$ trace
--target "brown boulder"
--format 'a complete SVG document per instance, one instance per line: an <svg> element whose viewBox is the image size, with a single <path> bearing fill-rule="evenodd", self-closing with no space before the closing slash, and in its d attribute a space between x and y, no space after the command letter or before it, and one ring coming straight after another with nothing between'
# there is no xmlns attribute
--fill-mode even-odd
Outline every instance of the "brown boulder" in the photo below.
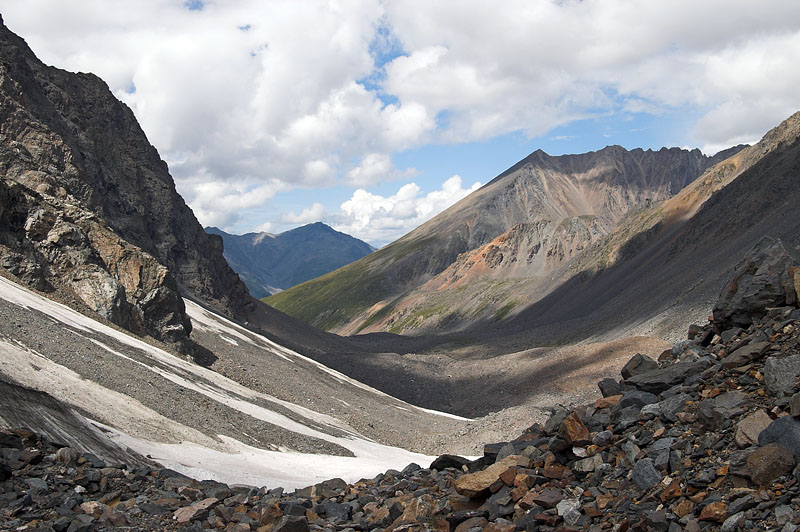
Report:
<svg viewBox="0 0 800 532"><path fill-rule="evenodd" d="M776 479L790 472L795 465L795 461L792 452L779 445L774 443L770 443L754 451L747 460L747 465L750 471L752 480L758 486L767 485Z"/></svg>
<svg viewBox="0 0 800 532"><path fill-rule="evenodd" d="M578 415L574 412L572 412L562 421L560 429L561 434L570 445L577 446L582 446L590 443L589 430L583 423Z"/></svg>
<svg viewBox="0 0 800 532"><path fill-rule="evenodd" d="M758 443L758 435L772 423L772 420L766 412L762 410L759 410L743 418L737 425L735 436L736 443L741 449Z"/></svg>
<svg viewBox="0 0 800 532"><path fill-rule="evenodd" d="M477 472L463 475L455 480L455 489L461 494L471 498L476 498L488 494L493 485L497 485L497 490L503 484L499 477L510 468L518 466L526 467L530 467L530 460L524 457L517 455L511 455L489 466L485 469Z"/></svg>

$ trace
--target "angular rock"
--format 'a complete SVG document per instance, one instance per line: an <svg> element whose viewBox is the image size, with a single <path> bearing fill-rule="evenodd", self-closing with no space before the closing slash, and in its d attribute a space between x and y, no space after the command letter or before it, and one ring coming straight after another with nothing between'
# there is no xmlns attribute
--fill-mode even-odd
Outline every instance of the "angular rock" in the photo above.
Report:
<svg viewBox="0 0 800 532"><path fill-rule="evenodd" d="M800 264L798 258L788 252L781 241L764 236L739 263L736 267L734 277L723 289L712 311L715 329L719 332L738 326L747 327L752 323L753 319L765 315L767 307L785 306L794 296L793 280L789 278L789 268Z"/></svg>
<svg viewBox="0 0 800 532"><path fill-rule="evenodd" d="M310 532L308 523L306 517L294 516L285 516L272 528L272 532Z"/></svg>
<svg viewBox="0 0 800 532"><path fill-rule="evenodd" d="M697 412L699 420L709 429L719 429L729 420L743 412L744 407L747 403L749 399L748 395L739 391L730 391L719 395L711 399L706 399L699 404Z"/></svg>
<svg viewBox="0 0 800 532"><path fill-rule="evenodd" d="M565 440L571 445L576 446L580 446L588 444L590 442L589 435L589 431L575 412L572 412L565 418L560 427L560 431Z"/></svg>
<svg viewBox="0 0 800 532"><path fill-rule="evenodd" d="M742 419L737 425L735 436L735 441L738 447L743 448L758 444L758 440L759 434L771 424L772 420L764 410L758 410Z"/></svg>
<svg viewBox="0 0 800 532"><path fill-rule="evenodd" d="M671 396L664 400L658 403L660 407L660 416L666 421L673 422L673 423L677 421L677 414L685 409L688 402L692 400L690 395L683 393L679 393L679 394Z"/></svg>
<svg viewBox="0 0 800 532"><path fill-rule="evenodd" d="M456 491L461 494L471 498L476 498L488 494L493 485L501 484L500 475L511 467L521 466L526 467L531 463L528 459L517 455L512 455L501 460L489 466L484 470L473 473L465 474L456 479L455 484Z"/></svg>
<svg viewBox="0 0 800 532"><path fill-rule="evenodd" d="M620 372L624 380L627 380L634 376L654 370L659 367L657 362L645 355L637 353L624 365Z"/></svg>
<svg viewBox="0 0 800 532"><path fill-rule="evenodd" d="M469 465L470 460L456 455L444 454L435 459L430 465L430 469L441 471L447 468L461 469L465 465Z"/></svg>
<svg viewBox="0 0 800 532"><path fill-rule="evenodd" d="M607 397L621 394L621 388L619 383L615 379L609 378L605 378L598 382L598 387L603 397Z"/></svg>
<svg viewBox="0 0 800 532"><path fill-rule="evenodd" d="M781 396L793 394L794 387L800 374L800 355L793 355L786 357L770 357L766 360L763 371L766 390L771 394Z"/></svg>
<svg viewBox="0 0 800 532"><path fill-rule="evenodd" d="M758 435L758 443L763 446L771 443L775 443L790 451L796 459L800 459L800 420L791 416L784 416L775 420L765 429Z"/></svg>
<svg viewBox="0 0 800 532"><path fill-rule="evenodd" d="M644 458L635 462L632 474L632 479L639 488L643 491L647 491L657 485L661 482L662 476L655 467L652 458Z"/></svg>
<svg viewBox="0 0 800 532"><path fill-rule="evenodd" d="M761 358L770 346L769 342L755 342L757 343L748 344L737 349L724 358L722 364L724 368L728 369L743 366Z"/></svg>
<svg viewBox="0 0 800 532"><path fill-rule="evenodd" d="M636 375L627 380L628 383L634 385L637 389L655 394L658 394L678 384L682 383L689 377L693 375L699 375L710 365L709 361L700 360L696 362L684 362L673 364L663 368Z"/></svg>
<svg viewBox="0 0 800 532"><path fill-rule="evenodd" d="M645 405L650 404L654 404L658 402L658 397L651 393L639 390L628 390L623 395L619 404L621 408L636 407L640 409Z"/></svg>
<svg viewBox="0 0 800 532"><path fill-rule="evenodd" d="M704 507L701 512L699 518L702 521L713 521L719 523L723 523L728 516L728 506L723 502L711 502Z"/></svg>
<svg viewBox="0 0 800 532"><path fill-rule="evenodd" d="M754 451L747 460L747 465L750 471L751 477L754 483L759 486L766 486L776 479L790 472L795 464L795 460L791 452L785 448L775 443L770 443Z"/></svg>

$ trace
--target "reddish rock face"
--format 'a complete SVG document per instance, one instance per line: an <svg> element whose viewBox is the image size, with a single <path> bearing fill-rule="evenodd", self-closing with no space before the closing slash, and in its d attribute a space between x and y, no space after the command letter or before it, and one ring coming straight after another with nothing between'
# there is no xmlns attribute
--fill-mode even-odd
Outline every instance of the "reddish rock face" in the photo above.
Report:
<svg viewBox="0 0 800 532"><path fill-rule="evenodd" d="M573 412L565 418L561 425L561 434L570 445L577 446L588 445L591 441L589 437L589 431L575 412Z"/></svg>

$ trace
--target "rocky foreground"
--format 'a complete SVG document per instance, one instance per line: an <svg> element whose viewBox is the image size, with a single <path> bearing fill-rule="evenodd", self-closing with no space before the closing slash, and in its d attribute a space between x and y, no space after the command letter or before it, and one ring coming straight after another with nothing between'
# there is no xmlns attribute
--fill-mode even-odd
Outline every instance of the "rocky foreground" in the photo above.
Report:
<svg viewBox="0 0 800 532"><path fill-rule="evenodd" d="M196 481L169 470L104 463L93 455L53 443L26 430L0 432L0 518L5 529L68 532L125 528L143 530L198 529L279 532L387 530L397 532L432 530L447 532L625 531L774 530L793 532L800 528L800 396L797 392L800 372L800 263L779 242L764 240L744 262L714 308L713 322L690 328L689 337L655 358L637 354L622 368L622 380L606 379L598 383L603 396L592 404L569 409L557 405L546 424L532 426L514 441L486 445L483 457L473 461L444 454L426 469L415 464L349 485L338 478L287 494L285 490L228 486L214 481Z"/></svg>

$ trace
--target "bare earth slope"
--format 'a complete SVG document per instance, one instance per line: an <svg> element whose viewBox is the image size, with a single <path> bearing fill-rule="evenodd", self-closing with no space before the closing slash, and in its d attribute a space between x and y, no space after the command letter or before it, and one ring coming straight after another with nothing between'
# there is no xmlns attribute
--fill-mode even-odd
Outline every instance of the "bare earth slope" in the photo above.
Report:
<svg viewBox="0 0 800 532"><path fill-rule="evenodd" d="M658 151L626 150L617 145L596 152L556 157L537 151L482 188L407 235L360 261L268 299L270 305L321 328L347 334L376 330L409 332L424 324L429 316L436 315L435 327L438 331L452 329L446 308L433 303L404 317L402 299L448 268L462 269L471 259L462 255L498 239L516 241L521 229L525 232L525 244L516 248L515 267L503 270L500 281L522 276L544 276L600 237L612 231L628 212L668 198L692 181L717 160L703 156L698 150L663 149ZM480 294L466 294L467 298L451 297L445 307L466 308L466 322L479 320L495 313L498 309L488 308ZM428 294L444 288L458 290L460 286L448 279L419 290ZM491 264L502 257L494 255L483 261ZM458 272L449 277L465 277Z"/></svg>

